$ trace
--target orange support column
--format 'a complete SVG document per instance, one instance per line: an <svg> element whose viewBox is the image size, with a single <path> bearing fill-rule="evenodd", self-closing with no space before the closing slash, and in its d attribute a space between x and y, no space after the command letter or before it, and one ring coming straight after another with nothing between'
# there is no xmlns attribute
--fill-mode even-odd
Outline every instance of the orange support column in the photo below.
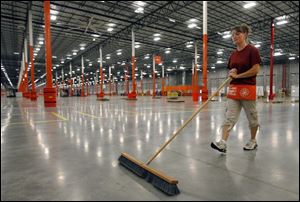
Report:
<svg viewBox="0 0 300 202"><path fill-rule="evenodd" d="M27 46L27 38L25 38L24 41L24 55L25 67L24 82L24 88L23 97L28 98L30 98L29 94L28 79L28 61Z"/></svg>
<svg viewBox="0 0 300 202"><path fill-rule="evenodd" d="M125 80L126 93L127 97L129 93L129 88L128 73L128 64L126 64Z"/></svg>
<svg viewBox="0 0 300 202"><path fill-rule="evenodd" d="M162 92L162 96L166 95L165 90L163 89L165 89L164 85L165 87L164 78L164 66L162 66L162 90L161 88Z"/></svg>
<svg viewBox="0 0 300 202"><path fill-rule="evenodd" d="M44 103L45 107L56 107L56 89L52 87L52 74L51 69L52 71L52 56L51 39L50 20L50 1L44 1L44 11L45 31L45 39L46 67L46 86L44 89Z"/></svg>
<svg viewBox="0 0 300 202"><path fill-rule="evenodd" d="M31 95L30 97L32 101L36 101L37 99L37 94L35 88L35 79L34 70L33 49L33 40L32 23L32 12L33 11L29 10L29 16L28 20L29 24L29 47L30 55L31 71L31 82L32 86Z"/></svg>
<svg viewBox="0 0 300 202"><path fill-rule="evenodd" d="M193 89L192 91L193 101L199 101L198 83L198 79L197 64L197 46L196 41L194 41L195 51L194 55L195 55L193 67L193 80L192 84L193 82L192 89Z"/></svg>
<svg viewBox="0 0 300 202"><path fill-rule="evenodd" d="M69 94L70 92L70 96L73 96L73 87L72 72L72 65L70 61L70 71L69 75L70 75L69 83L70 87Z"/></svg>
<svg viewBox="0 0 300 202"><path fill-rule="evenodd" d="M128 99L134 99L135 101L136 97L137 93L136 94L136 89L135 72L136 65L135 52L135 38L134 31L132 28L132 56L131 60L132 66L132 85L133 89L132 92L128 94Z"/></svg>
<svg viewBox="0 0 300 202"><path fill-rule="evenodd" d="M82 55L81 59L82 69L82 86L81 93L81 97L84 97L85 96L85 92L84 89L85 91L84 86L85 85L84 78L84 60Z"/></svg>
<svg viewBox="0 0 300 202"><path fill-rule="evenodd" d="M155 90L156 85L155 80L155 56L153 53L153 67L152 72L153 70L152 77L152 86L153 90L152 97L154 98L156 94L156 88Z"/></svg>
<svg viewBox="0 0 300 202"><path fill-rule="evenodd" d="M274 23L272 18L271 25L271 38L270 55L270 89L269 100L272 101L274 99L275 95L273 92L273 62L274 46L274 38L275 28Z"/></svg>
<svg viewBox="0 0 300 202"><path fill-rule="evenodd" d="M140 83L141 95L145 94L143 92L143 73L141 70Z"/></svg>
<svg viewBox="0 0 300 202"><path fill-rule="evenodd" d="M207 29L207 1L203 1L203 63L202 68L203 66L203 80L202 97L202 101L204 101L208 100L208 96L207 81L207 63L208 57L207 59L208 49L208 45L207 40L208 42Z"/></svg>
<svg viewBox="0 0 300 202"><path fill-rule="evenodd" d="M100 45L99 49L100 57L100 90L99 97L102 98L104 97L103 86L104 79L103 74L103 65L102 52L102 48Z"/></svg>

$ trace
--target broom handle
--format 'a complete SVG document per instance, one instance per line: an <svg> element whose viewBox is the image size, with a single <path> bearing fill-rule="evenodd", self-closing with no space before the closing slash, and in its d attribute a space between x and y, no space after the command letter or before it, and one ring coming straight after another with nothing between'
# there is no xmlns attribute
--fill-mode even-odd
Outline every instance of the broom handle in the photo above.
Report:
<svg viewBox="0 0 300 202"><path fill-rule="evenodd" d="M229 76L219 87L208 99L205 103L202 104L198 110L194 112L186 122L178 129L173 133L172 137L163 144L160 148L146 163L146 165L149 165L158 155L173 139L177 136L182 129L186 127L189 123L208 103L226 84L232 80L231 76L230 78Z"/></svg>

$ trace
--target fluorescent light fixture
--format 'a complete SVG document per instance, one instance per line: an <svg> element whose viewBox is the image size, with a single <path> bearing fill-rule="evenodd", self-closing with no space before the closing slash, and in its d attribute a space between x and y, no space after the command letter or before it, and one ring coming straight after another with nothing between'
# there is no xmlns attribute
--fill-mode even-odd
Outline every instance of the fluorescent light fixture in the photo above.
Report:
<svg viewBox="0 0 300 202"><path fill-rule="evenodd" d="M39 44L42 45L43 43L43 41L39 41Z"/></svg>
<svg viewBox="0 0 300 202"><path fill-rule="evenodd" d="M106 59L110 59L110 56L107 56Z"/></svg>
<svg viewBox="0 0 300 202"><path fill-rule="evenodd" d="M77 55L77 52L74 52L71 54L76 55Z"/></svg>
<svg viewBox="0 0 300 202"><path fill-rule="evenodd" d="M157 41L158 41L162 38L159 37L156 37L152 40Z"/></svg>
<svg viewBox="0 0 300 202"><path fill-rule="evenodd" d="M283 54L280 52L276 52L275 51L274 56L281 56Z"/></svg>
<svg viewBox="0 0 300 202"><path fill-rule="evenodd" d="M14 52L15 55L19 55L19 53L18 52Z"/></svg>
<svg viewBox="0 0 300 202"><path fill-rule="evenodd" d="M191 24L190 25L189 23L188 28L193 28L197 27L197 24L193 23Z"/></svg>
<svg viewBox="0 0 300 202"><path fill-rule="evenodd" d="M185 69L185 67L181 66L180 65L180 69Z"/></svg>
<svg viewBox="0 0 300 202"><path fill-rule="evenodd" d="M97 34L96 34L92 34L90 35L97 38L101 36Z"/></svg>
<svg viewBox="0 0 300 202"><path fill-rule="evenodd" d="M262 45L258 44L253 45L257 48L262 47L260 46Z"/></svg>
<svg viewBox="0 0 300 202"><path fill-rule="evenodd" d="M80 47L80 50L84 50L86 48L84 47Z"/></svg>
<svg viewBox="0 0 300 202"><path fill-rule="evenodd" d="M112 32L113 30L113 28L111 27L107 29L108 32Z"/></svg>
<svg viewBox="0 0 300 202"><path fill-rule="evenodd" d="M288 21L287 20L284 20L276 22L276 25L282 25L288 23Z"/></svg>
<svg viewBox="0 0 300 202"><path fill-rule="evenodd" d="M143 7L139 7L134 11L137 13L144 13L144 8Z"/></svg>
<svg viewBox="0 0 300 202"><path fill-rule="evenodd" d="M212 66L211 69L215 69L215 66Z"/></svg>
<svg viewBox="0 0 300 202"><path fill-rule="evenodd" d="M198 21L198 20L194 18L191 19L187 22L194 23Z"/></svg>
<svg viewBox="0 0 300 202"><path fill-rule="evenodd" d="M223 53L223 51L218 51L217 53L218 55L222 55Z"/></svg>
<svg viewBox="0 0 300 202"><path fill-rule="evenodd" d="M290 17L286 15L284 15L282 16L277 17L274 19L278 21L285 20L286 20Z"/></svg>
<svg viewBox="0 0 300 202"><path fill-rule="evenodd" d="M152 36L157 37L161 35L162 34L157 33Z"/></svg>
<svg viewBox="0 0 300 202"><path fill-rule="evenodd" d="M53 59L56 59L58 57L56 56L52 56Z"/></svg>
<svg viewBox="0 0 300 202"><path fill-rule="evenodd" d="M170 23L171 22L175 22L174 23L176 22L175 19L169 18Z"/></svg>
<svg viewBox="0 0 300 202"><path fill-rule="evenodd" d="M150 57L151 56L147 55L143 58L145 59L149 59Z"/></svg>
<svg viewBox="0 0 300 202"><path fill-rule="evenodd" d="M295 60L295 57L289 57L289 60Z"/></svg>
<svg viewBox="0 0 300 202"><path fill-rule="evenodd" d="M231 34L225 34L227 35L223 35L222 38L226 39L231 37Z"/></svg>
<svg viewBox="0 0 300 202"><path fill-rule="evenodd" d="M108 23L107 26L112 27L116 26L116 24L112 23Z"/></svg>
<svg viewBox="0 0 300 202"><path fill-rule="evenodd" d="M219 60L218 59L217 63L220 64L225 63L223 61Z"/></svg>
<svg viewBox="0 0 300 202"><path fill-rule="evenodd" d="M55 10L50 10L50 14L57 15L59 12Z"/></svg>
<svg viewBox="0 0 300 202"><path fill-rule="evenodd" d="M245 9L248 9L255 6L257 4L254 2L250 2L246 4L243 6Z"/></svg>
<svg viewBox="0 0 300 202"><path fill-rule="evenodd" d="M186 47L189 48L193 47L193 45L191 44L187 44Z"/></svg>
<svg viewBox="0 0 300 202"><path fill-rule="evenodd" d="M122 52L117 52L117 55L122 55Z"/></svg>
<svg viewBox="0 0 300 202"><path fill-rule="evenodd" d="M166 50L165 53L168 54L172 51L169 50Z"/></svg>
<svg viewBox="0 0 300 202"><path fill-rule="evenodd" d="M52 14L50 18L53 22L54 21L57 19L57 16L53 15Z"/></svg>
<svg viewBox="0 0 300 202"><path fill-rule="evenodd" d="M142 7L146 5L146 3L142 1L134 1L134 4L140 7Z"/></svg>
<svg viewBox="0 0 300 202"><path fill-rule="evenodd" d="M176 63L177 63L177 59L175 59L171 62Z"/></svg>
<svg viewBox="0 0 300 202"><path fill-rule="evenodd" d="M135 45L135 48L140 48L140 45Z"/></svg>

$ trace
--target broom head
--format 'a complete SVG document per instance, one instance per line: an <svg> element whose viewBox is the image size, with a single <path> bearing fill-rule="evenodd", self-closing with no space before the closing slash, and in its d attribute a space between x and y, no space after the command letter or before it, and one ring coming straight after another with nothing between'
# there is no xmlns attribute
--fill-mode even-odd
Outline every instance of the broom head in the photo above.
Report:
<svg viewBox="0 0 300 202"><path fill-rule="evenodd" d="M139 176L146 179L147 181L160 190L168 195L172 195L171 196L179 194L180 192L177 186L178 182L175 178L168 176L161 172L148 166L142 162L130 156L129 154L125 153L121 153L121 156L119 157L119 161L121 165L122 165Z"/></svg>

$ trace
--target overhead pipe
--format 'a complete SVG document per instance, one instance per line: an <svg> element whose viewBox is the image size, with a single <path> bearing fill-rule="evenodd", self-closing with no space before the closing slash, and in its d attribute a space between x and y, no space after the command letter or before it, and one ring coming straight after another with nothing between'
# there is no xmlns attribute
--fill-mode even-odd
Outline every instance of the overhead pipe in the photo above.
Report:
<svg viewBox="0 0 300 202"><path fill-rule="evenodd" d="M203 1L203 58L202 65L203 69L202 71L203 81L202 96L201 94L202 100L202 101L206 101L208 98L207 80L207 72L208 48L208 44L207 27L207 1Z"/></svg>
<svg viewBox="0 0 300 202"><path fill-rule="evenodd" d="M50 1L44 1L44 11L45 31L45 48L46 68L46 86L44 89L44 103L45 107L56 107L56 89L52 87L52 55L51 40L51 36L50 17Z"/></svg>

